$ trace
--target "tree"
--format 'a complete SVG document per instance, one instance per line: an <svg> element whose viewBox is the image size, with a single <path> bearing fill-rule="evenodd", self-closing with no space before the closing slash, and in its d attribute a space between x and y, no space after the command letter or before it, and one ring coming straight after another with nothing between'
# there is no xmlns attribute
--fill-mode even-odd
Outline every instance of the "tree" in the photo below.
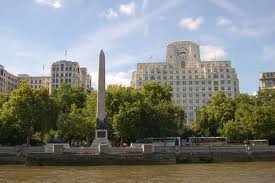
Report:
<svg viewBox="0 0 275 183"><path fill-rule="evenodd" d="M234 115L236 108L234 102L231 98L227 98L223 92L218 92L212 98L208 105L200 108L197 113L197 119L195 120L194 129L196 131L202 135L207 136L220 136L220 132L223 127L224 124L231 120L234 120Z"/></svg>
<svg viewBox="0 0 275 183"><path fill-rule="evenodd" d="M147 83L141 90L137 90L130 88L122 88L120 92L120 88L116 88L115 92L111 92L112 100L110 100L112 106L108 110L114 112L112 125L115 136L115 138L120 140L122 142L129 142L147 137L156 137L179 136L180 133L183 126L184 114L183 108L175 104L171 100L171 93L170 95L171 88L168 84L160 85L154 82L152 83ZM123 96L127 96L125 100Z"/></svg>
<svg viewBox="0 0 275 183"><path fill-rule="evenodd" d="M71 87L71 85L67 83L64 83L60 85L60 87L55 90L54 89L53 97L55 101L58 105L61 112L69 112L72 104L74 104L79 108L83 108L85 105L86 99L86 95L84 91L81 87Z"/></svg>
<svg viewBox="0 0 275 183"><path fill-rule="evenodd" d="M53 128L55 124L55 119L56 115L54 106L48 94L47 90L44 89L32 90L27 83L22 83L18 89L12 91L7 102L4 103L1 113L2 129L6 129L8 131L12 132L17 131L20 137L27 140L20 139L19 142L26 142L29 146L31 141L32 135L36 132L45 132L51 128Z"/></svg>
<svg viewBox="0 0 275 183"><path fill-rule="evenodd" d="M89 141L93 138L94 132L94 126L93 122L88 120L85 115L84 110L80 108L77 108L76 104L72 104L71 108L69 113L62 113L59 115L58 122L58 127L60 134L64 137L65 141L69 141L70 145L72 141L72 140L77 141L83 140L85 141Z"/></svg>
<svg viewBox="0 0 275 183"><path fill-rule="evenodd" d="M157 82L153 82L149 83L144 83L142 90L141 88L141 93L145 98L146 101L153 105L155 105L163 101L171 101L171 96L172 89L170 85L166 83L162 84L158 84Z"/></svg>

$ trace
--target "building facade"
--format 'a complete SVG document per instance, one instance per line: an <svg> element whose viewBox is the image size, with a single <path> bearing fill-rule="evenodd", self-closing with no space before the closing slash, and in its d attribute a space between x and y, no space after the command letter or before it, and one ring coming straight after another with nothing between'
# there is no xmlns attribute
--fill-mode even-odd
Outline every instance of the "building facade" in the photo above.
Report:
<svg viewBox="0 0 275 183"><path fill-rule="evenodd" d="M259 85L259 89L261 90L266 89L275 89L275 72L262 72L264 73L260 73Z"/></svg>
<svg viewBox="0 0 275 183"><path fill-rule="evenodd" d="M87 74L87 68L80 68L80 65L76 62L68 61L64 60L60 60L52 64L51 70L50 81L50 85L49 90L51 95L54 89L58 88L61 84L65 82L70 84L70 85L76 87L74 86L84 87L87 91L91 90L91 78L89 74Z"/></svg>
<svg viewBox="0 0 275 183"><path fill-rule="evenodd" d="M169 83L172 88L172 100L184 107L186 124L188 124L194 120L196 116L196 110L200 107L207 104L216 91L223 91L227 96L232 97L239 95L239 81L235 70L231 65L231 61L201 61L199 46L193 42L187 41L179 41L171 43L167 47L166 58L166 62L156 63L137 63L137 70L133 72L132 77L131 86L137 88L141 88L145 82L155 81L159 83Z"/></svg>
<svg viewBox="0 0 275 183"><path fill-rule="evenodd" d="M13 90L14 89L18 88L18 82L19 84L17 76L14 75L5 70L4 66L0 65L0 93L7 93Z"/></svg>
<svg viewBox="0 0 275 183"><path fill-rule="evenodd" d="M81 67L80 70L80 83L82 88L83 88L87 91L91 91L92 89L91 83L92 83L91 81L91 77L88 73L87 68L83 67Z"/></svg>
<svg viewBox="0 0 275 183"><path fill-rule="evenodd" d="M51 76L30 76L27 74L18 74L18 78L19 82L24 81L26 81L29 85L30 87L34 89L41 88L45 88L49 89L50 77Z"/></svg>

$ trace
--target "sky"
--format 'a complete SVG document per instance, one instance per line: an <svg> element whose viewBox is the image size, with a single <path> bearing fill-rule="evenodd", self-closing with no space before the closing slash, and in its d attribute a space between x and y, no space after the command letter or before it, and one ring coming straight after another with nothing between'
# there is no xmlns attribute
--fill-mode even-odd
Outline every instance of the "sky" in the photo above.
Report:
<svg viewBox="0 0 275 183"><path fill-rule="evenodd" d="M201 55L201 60L230 60L238 75L241 93L254 94L258 89L260 72L275 71L275 0L265 0L259 1L253 0L10 0L1 2L0 7L0 64L4 66L8 72L15 74L45 75L50 73L50 67L53 62L63 59L79 62L80 66L87 67L92 76L93 85L96 86L97 80L97 69L99 50L104 49L106 60L106 76L108 84L115 84L130 85L132 71L136 69L136 64L140 62L165 62L166 45L175 41L185 40L192 41L200 45ZM67 49L67 56L64 55Z"/></svg>

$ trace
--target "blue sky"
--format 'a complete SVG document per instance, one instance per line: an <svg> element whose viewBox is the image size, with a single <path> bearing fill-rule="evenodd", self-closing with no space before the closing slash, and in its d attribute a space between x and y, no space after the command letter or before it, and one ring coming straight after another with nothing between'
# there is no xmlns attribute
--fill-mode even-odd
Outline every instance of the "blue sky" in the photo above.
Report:
<svg viewBox="0 0 275 183"><path fill-rule="evenodd" d="M176 40L188 40L196 42L200 45L202 60L231 60L238 74L241 92L252 93L258 90L258 82L259 72L268 71L275 71L275 0L254 1L250 0L146 0L34 0L10 0L1 2L0 9L0 64L4 65L7 70L15 74L26 73L33 75L43 75L43 63L45 67L45 74L49 73L51 63L57 60L66 59L79 62L81 66L86 66L93 77L93 82L96 83L97 60L100 49L104 49L106 56L107 83L129 84L131 73L136 67L136 63L140 62L165 61L166 45ZM68 48L68 54L65 59L64 52Z"/></svg>

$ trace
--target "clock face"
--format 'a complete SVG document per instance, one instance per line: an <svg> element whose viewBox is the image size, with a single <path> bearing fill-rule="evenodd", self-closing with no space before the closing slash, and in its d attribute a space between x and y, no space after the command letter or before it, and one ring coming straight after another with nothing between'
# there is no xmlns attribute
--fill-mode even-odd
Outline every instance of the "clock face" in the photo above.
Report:
<svg viewBox="0 0 275 183"><path fill-rule="evenodd" d="M176 53L178 54L176 55L183 59L186 59L189 55L189 50L185 47L181 46L183 47L179 47Z"/></svg>

